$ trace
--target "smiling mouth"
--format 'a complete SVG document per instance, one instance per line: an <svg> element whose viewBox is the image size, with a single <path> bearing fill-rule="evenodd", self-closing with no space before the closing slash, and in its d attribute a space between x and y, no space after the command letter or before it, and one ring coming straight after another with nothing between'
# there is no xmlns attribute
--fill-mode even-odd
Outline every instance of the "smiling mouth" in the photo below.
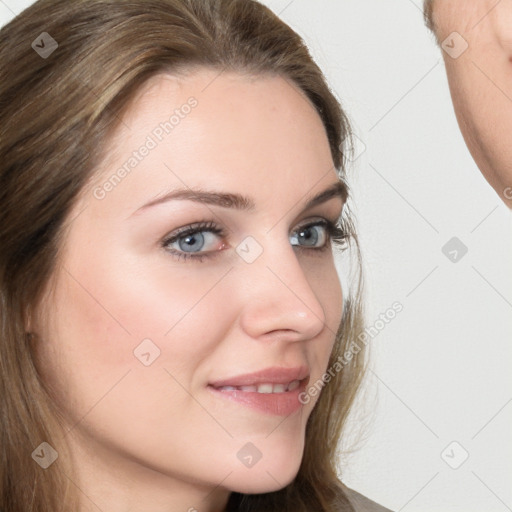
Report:
<svg viewBox="0 0 512 512"><path fill-rule="evenodd" d="M251 385L233 386L221 386L217 387L211 386L218 391L233 391L252 392L264 394L278 394L293 391L301 386L301 383L307 379L301 380L294 380L286 384L264 383Z"/></svg>
<svg viewBox="0 0 512 512"><path fill-rule="evenodd" d="M300 400L300 395L304 392L310 377L299 380L294 380L283 383L261 382L236 386L230 385L208 385L207 387L211 392L222 400L227 400L266 414L282 416L287 416L301 409L304 405Z"/></svg>

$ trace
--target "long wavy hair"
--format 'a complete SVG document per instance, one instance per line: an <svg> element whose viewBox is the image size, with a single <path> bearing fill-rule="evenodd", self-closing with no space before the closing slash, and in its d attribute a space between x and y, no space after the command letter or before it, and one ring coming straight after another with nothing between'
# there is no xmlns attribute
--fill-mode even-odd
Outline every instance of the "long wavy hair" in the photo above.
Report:
<svg viewBox="0 0 512 512"><path fill-rule="evenodd" d="M305 93L323 121L338 176L344 183L352 138L349 121L301 37L269 9L255 0L38 0L0 30L0 449L0 510L4 512L66 512L80 510L80 494L74 484L72 452L63 435L64 416L38 370L33 341L26 331L27 319L41 304L45 289L55 271L62 235L67 225L71 209L108 149L108 142L130 104L147 80L155 75L196 66L254 74L276 74L294 83ZM255 495L231 493L227 510L262 512L328 512L353 510L346 496L338 467L341 436L367 364L365 347L349 352L363 328L361 257L350 206L342 214L350 233L349 247L356 263L350 293L344 293L344 311L329 364L330 369L348 354L352 354L325 385L307 423L305 449L298 474L292 483L278 491ZM43 442L49 443L59 454L57 461L45 470L35 463L32 453Z"/></svg>

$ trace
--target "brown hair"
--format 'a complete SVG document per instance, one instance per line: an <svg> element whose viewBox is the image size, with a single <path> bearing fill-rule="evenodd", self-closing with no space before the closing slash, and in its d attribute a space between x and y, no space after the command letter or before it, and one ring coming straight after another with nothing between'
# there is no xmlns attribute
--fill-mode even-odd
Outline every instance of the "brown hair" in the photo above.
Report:
<svg viewBox="0 0 512 512"><path fill-rule="evenodd" d="M348 120L300 36L263 5L254 0L39 0L0 30L0 341L0 442L3 456L0 466L0 510L7 512L61 512L79 509L80 496L74 484L72 454L62 435L63 416L35 363L33 339L26 333L27 319L40 304L45 289L54 274L64 229L70 224L69 212L108 149L108 141L140 87L153 75L198 66L254 74L273 73L292 81L306 94L322 119L340 181L345 179L346 156L352 145ZM358 254L355 291L345 296L344 313L328 368L347 355L351 356L324 388L307 424L305 452L295 481L279 491L258 495L231 494L228 510L272 512L330 512L351 509L336 471L340 438L366 366L365 347L357 345L356 336L364 330L361 292L360 252L350 210L344 207L345 222L351 232L350 245ZM59 454L57 461L44 471L30 455L41 442L48 442ZM45 31L59 44L51 55L41 55L33 45Z"/></svg>

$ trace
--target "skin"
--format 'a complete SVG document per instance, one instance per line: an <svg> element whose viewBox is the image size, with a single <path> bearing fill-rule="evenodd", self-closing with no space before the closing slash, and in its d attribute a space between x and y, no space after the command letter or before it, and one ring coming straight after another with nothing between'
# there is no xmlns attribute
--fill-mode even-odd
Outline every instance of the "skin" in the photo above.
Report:
<svg viewBox="0 0 512 512"><path fill-rule="evenodd" d="M274 366L310 365L312 383L325 372L342 314L342 292L331 249L321 252L310 247L293 245L291 235L308 222L324 219L338 220L344 202L338 197L304 211L307 200L338 181L324 127L315 109L298 89L276 75L254 78L202 68L177 78L166 74L151 78L123 118L124 124L110 143L108 156L74 208L62 246L60 264L36 323L30 327L39 335L37 362L69 416L68 438L75 453L79 475L76 483L86 496L83 511L129 512L222 511L231 492L260 493L281 489L295 478L303 453L306 422L319 396L285 419L214 397L205 387L209 382ZM94 196L95 187L105 182L144 142L149 133L192 95L199 105L102 200ZM174 258L160 242L176 229L205 220L213 221L227 230L226 236L205 233L203 251L216 255L201 262ZM251 212L175 199L134 213L151 199L185 185L249 195L257 206ZM264 252L249 265L234 250L249 234L259 242ZM133 350L148 337L162 352L150 366L144 366L134 355ZM261 460L249 469L235 455L249 441L263 454ZM312 228L320 236L319 247L324 227Z"/></svg>
<svg viewBox="0 0 512 512"><path fill-rule="evenodd" d="M457 58L453 58L443 50L443 55L454 108L461 131L472 156L486 179L495 190L506 205L512 208L512 147L509 142L512 126L512 5L509 0L433 0L432 5L432 24L437 39L440 44L453 32L458 32L466 41L470 47Z"/></svg>

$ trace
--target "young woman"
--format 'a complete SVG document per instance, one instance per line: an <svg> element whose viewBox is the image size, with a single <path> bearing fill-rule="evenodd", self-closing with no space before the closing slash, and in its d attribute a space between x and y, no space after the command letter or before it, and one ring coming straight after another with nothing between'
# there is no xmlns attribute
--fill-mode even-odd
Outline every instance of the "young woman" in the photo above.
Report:
<svg viewBox="0 0 512 512"><path fill-rule="evenodd" d="M0 30L0 291L1 303L0 398L1 422L0 509L5 512L65 511L154 512L202 511L322 512L384 509L344 486L337 468L340 438L365 368L360 272L343 291L335 267L335 249L349 249L359 263L357 239L349 209L344 165L351 135L347 118L300 37L266 8L254 0L39 0Z"/></svg>

